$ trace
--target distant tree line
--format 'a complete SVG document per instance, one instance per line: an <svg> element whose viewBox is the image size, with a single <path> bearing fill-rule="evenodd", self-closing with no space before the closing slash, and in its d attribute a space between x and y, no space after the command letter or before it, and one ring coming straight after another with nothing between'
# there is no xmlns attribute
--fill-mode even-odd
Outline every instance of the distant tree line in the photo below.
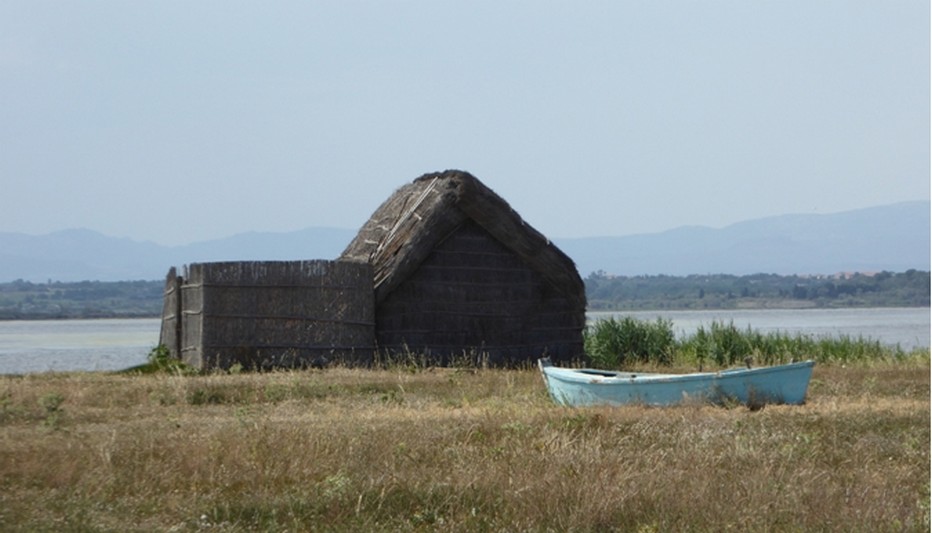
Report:
<svg viewBox="0 0 932 533"><path fill-rule="evenodd" d="M874 274L857 273L828 276L782 276L774 274L760 274L740 276L722 274L712 275L668 276L664 275L644 276L614 276L601 272L592 273L585 280L589 309L596 310L719 309L743 308L862 307L918 307L930 305L930 272L911 270L902 273L882 272Z"/></svg>
<svg viewBox="0 0 932 533"><path fill-rule="evenodd" d="M724 309L737 308L872 307L921 307L930 305L930 272L911 270L902 273L855 274L828 276L781 276L773 274L738 276L724 274L680 276L615 276L600 272L591 273L584 281L590 310ZM135 317L157 317L161 314L164 285L163 281L137 281L103 282L96 281L36 283L20 280L0 284L0 320L19 319Z"/></svg>
<svg viewBox="0 0 932 533"><path fill-rule="evenodd" d="M93 318L122 317L158 317L161 313L164 285L163 281L135 281L105 282L95 281L32 283L28 281L18 280L8 283L0 283L0 319Z"/></svg>

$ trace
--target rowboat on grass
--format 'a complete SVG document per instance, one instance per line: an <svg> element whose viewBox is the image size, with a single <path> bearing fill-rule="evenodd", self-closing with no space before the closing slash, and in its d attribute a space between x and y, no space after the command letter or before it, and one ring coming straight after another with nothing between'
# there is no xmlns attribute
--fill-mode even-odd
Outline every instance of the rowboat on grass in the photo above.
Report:
<svg viewBox="0 0 932 533"><path fill-rule="evenodd" d="M637 373L587 369L574 369L554 367L548 358L542 358L538 362L551 397L557 404L574 407L601 405L623 405L634 404L664 406L687 402L729 403L736 402L755 408L767 404L804 404L814 362L806 361L777 366L752 368L736 368L714 372L703 372L684 374Z"/></svg>

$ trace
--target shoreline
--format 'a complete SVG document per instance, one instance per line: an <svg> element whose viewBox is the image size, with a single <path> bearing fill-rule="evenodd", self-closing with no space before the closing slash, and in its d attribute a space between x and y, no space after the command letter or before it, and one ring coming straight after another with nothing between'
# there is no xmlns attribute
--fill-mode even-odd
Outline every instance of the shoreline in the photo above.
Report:
<svg viewBox="0 0 932 533"><path fill-rule="evenodd" d="M763 305L741 304L734 306L686 307L682 306L660 307L653 306L641 307L612 307L586 308L586 314L614 313L675 312L718 312L737 311L741 312L750 311L779 311L783 310L792 311L823 310L888 309L932 309L932 307L925 305L854 305L832 306L808 305L805 301L787 304L773 305L767 304ZM46 315L40 314L16 316L0 316L0 322L31 321L131 319L161 319L161 315L155 314L111 313L113 314L63 315Z"/></svg>

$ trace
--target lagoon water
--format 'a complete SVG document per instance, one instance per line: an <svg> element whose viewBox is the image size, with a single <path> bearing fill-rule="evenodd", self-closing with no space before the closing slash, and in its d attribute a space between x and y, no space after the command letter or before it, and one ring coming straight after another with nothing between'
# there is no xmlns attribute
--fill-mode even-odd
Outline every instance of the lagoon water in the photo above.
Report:
<svg viewBox="0 0 932 533"><path fill-rule="evenodd" d="M159 343L160 319L95 319L91 320L58 320L0 321L0 374L16 374L51 371L108 371L122 369L144 363L150 350Z"/></svg>
<svg viewBox="0 0 932 533"><path fill-rule="evenodd" d="M159 341L160 319L100 319L89 320L0 321L0 374L18 374L53 371L107 371L118 370L144 363L149 352ZM654 320L659 317L670 320L676 333L681 336L691 335L700 327L707 327L714 321L730 323L741 329L750 328L766 333L774 331L829 337L843 336L870 338L886 344L899 345L904 349L930 346L930 308L872 308L867 309L751 310L607 312L588 313L591 320L612 316L632 316L641 320Z"/></svg>

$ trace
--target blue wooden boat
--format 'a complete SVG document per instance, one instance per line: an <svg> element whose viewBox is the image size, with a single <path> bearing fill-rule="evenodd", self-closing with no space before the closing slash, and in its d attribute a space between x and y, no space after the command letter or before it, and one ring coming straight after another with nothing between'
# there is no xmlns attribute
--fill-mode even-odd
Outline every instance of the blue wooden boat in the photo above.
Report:
<svg viewBox="0 0 932 533"><path fill-rule="evenodd" d="M736 402L755 408L768 404L804 404L814 364L813 360L777 366L752 368L736 368L718 371L681 374L637 373L587 369L574 369L554 367L548 358L542 358L538 362L551 397L557 404L575 407L601 405L626 405L633 404L663 406L687 402L729 403Z"/></svg>

